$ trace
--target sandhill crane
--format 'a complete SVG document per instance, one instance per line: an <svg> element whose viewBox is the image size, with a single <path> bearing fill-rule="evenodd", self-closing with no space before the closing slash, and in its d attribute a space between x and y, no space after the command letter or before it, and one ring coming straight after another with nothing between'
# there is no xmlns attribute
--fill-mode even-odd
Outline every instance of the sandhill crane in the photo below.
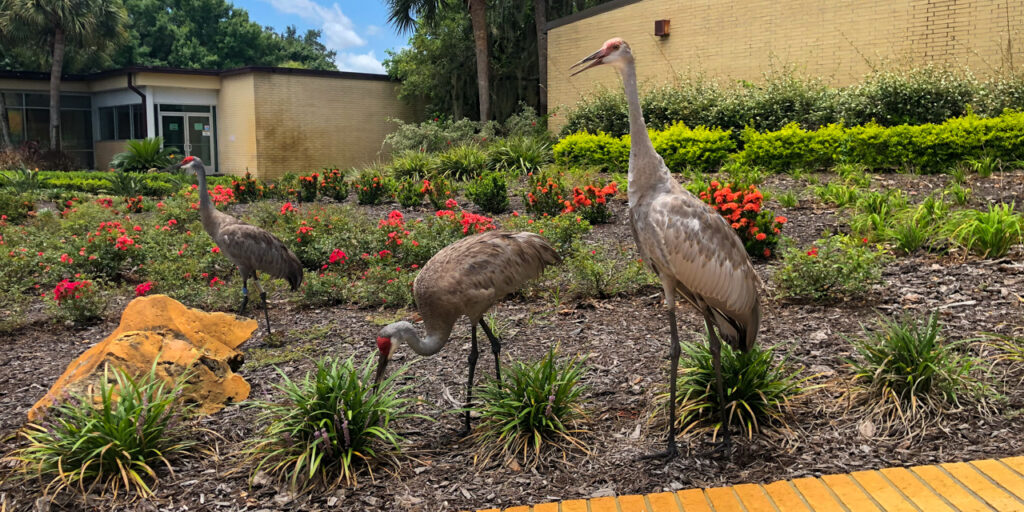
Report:
<svg viewBox="0 0 1024 512"><path fill-rule="evenodd" d="M599 50L575 64L570 69L590 62L571 76L598 65L609 64L620 72L627 100L631 140L628 174L628 196L632 229L641 257L650 265L661 281L670 327L670 351L671 367L667 450L650 456L670 458L676 455L675 431L676 383L680 351L675 310L676 294L682 296L702 314L706 326L716 379L717 393L722 414L723 440L715 449L727 453L731 448L721 372L721 338L738 350L749 351L755 343L760 319L759 279L739 238L722 216L675 181L649 138L639 101L634 59L628 44L619 37L605 42Z"/></svg>
<svg viewBox="0 0 1024 512"><path fill-rule="evenodd" d="M419 355L428 356L435 354L447 344L455 322L464 315L468 317L471 327L471 342L466 402L467 406L471 403L474 374L478 356L477 341L477 324L481 327L490 342L495 361L496 378L501 379L499 356L501 344L482 317L496 303L542 273L546 266L560 262L558 254L542 236L527 232L489 231L462 239L440 250L423 266L413 283L413 292L418 311L423 320L426 338L421 339L410 322L402 321L390 324L380 330L377 339L379 358L376 380L377 385L382 379L395 342L406 343ZM470 416L467 410L462 435L469 434Z"/></svg>
<svg viewBox="0 0 1024 512"><path fill-rule="evenodd" d="M262 301L265 315L267 334L271 334L266 297L266 293L260 284L257 272L263 272L273 277L286 279L293 291L297 290L303 279L302 265L294 253L277 237L265 230L243 222L232 216L217 210L213 205L207 188L205 167L201 159L188 155L176 166L193 172L197 175L199 196L199 211L203 227L225 256L238 267L242 280L243 299L238 314L244 314L248 301L247 281L252 278Z"/></svg>

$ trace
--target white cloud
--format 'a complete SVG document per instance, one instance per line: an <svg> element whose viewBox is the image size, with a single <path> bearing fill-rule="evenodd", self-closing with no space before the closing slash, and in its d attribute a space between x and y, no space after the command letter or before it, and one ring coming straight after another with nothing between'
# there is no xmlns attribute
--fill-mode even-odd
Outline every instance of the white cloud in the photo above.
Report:
<svg viewBox="0 0 1024 512"><path fill-rule="evenodd" d="M319 22L323 35L324 44L330 49L339 50L366 45L368 43L357 32L354 24L341 10L336 2L329 7L310 0L263 0L268 2L277 10L284 13L296 15L311 22Z"/></svg>
<svg viewBox="0 0 1024 512"><path fill-rule="evenodd" d="M367 36L374 36L380 33L381 29L379 26L373 25L369 25L365 28L365 32Z"/></svg>
<svg viewBox="0 0 1024 512"><path fill-rule="evenodd" d="M385 70L380 60L376 58L373 51L371 51L365 54L339 53L335 61L339 69L343 71L349 71L384 74Z"/></svg>

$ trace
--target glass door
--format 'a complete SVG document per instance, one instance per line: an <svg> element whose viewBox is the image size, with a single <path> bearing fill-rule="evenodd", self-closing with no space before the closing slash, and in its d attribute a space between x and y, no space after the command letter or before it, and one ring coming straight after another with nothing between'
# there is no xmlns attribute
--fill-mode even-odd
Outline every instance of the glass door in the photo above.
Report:
<svg viewBox="0 0 1024 512"><path fill-rule="evenodd" d="M185 117L182 115L171 115L163 114L161 117L161 133L165 148L173 148L185 155L188 156L185 126Z"/></svg>
<svg viewBox="0 0 1024 512"><path fill-rule="evenodd" d="M186 154L200 158L204 162L207 167L212 169L213 165L212 150L212 128L210 118L208 114L188 114L186 126L187 141Z"/></svg>

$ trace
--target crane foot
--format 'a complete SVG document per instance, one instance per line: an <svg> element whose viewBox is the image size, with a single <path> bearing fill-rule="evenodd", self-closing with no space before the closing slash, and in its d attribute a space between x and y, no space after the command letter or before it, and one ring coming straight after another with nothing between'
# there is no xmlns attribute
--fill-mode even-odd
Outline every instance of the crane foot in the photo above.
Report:
<svg viewBox="0 0 1024 512"><path fill-rule="evenodd" d="M732 443L730 437L724 437L721 441L713 442L705 442L706 445L711 446L711 449L701 454L702 457L709 458L721 458L726 459L731 458L732 450Z"/></svg>
<svg viewBox="0 0 1024 512"><path fill-rule="evenodd" d="M667 462L678 456L678 450L676 445L674 442L669 444L667 449L663 451L642 455L636 458L639 460L650 460L654 459L663 460Z"/></svg>

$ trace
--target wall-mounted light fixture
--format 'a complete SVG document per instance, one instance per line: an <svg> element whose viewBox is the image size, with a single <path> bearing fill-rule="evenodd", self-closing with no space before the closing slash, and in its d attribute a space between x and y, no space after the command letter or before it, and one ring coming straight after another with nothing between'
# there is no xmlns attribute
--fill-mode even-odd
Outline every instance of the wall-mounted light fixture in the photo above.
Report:
<svg viewBox="0 0 1024 512"><path fill-rule="evenodd" d="M666 19L661 20L655 20L655 35L661 37L668 37L670 33L670 20Z"/></svg>

